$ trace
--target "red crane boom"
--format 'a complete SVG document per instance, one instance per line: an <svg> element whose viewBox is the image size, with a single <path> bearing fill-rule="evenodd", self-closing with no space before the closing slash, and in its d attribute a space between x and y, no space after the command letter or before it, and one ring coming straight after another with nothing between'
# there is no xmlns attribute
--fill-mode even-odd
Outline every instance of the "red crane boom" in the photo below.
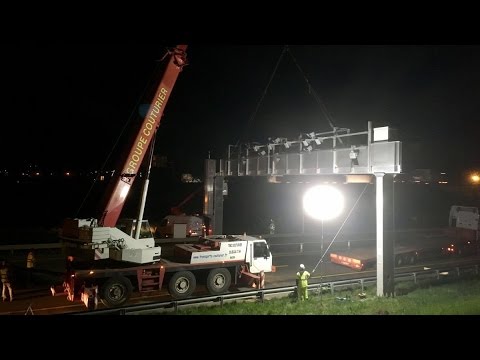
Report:
<svg viewBox="0 0 480 360"><path fill-rule="evenodd" d="M133 143L127 157L123 160L123 165L120 172L115 174L116 179L112 179L113 184L108 190L106 204L103 210L102 216L99 222L100 226L115 227L117 221L120 216L128 194L150 145L155 132L159 126L164 110L176 81L179 74L187 63L186 53L187 45L178 45L167 54L170 58L162 79L159 84L158 88L147 113Z"/></svg>

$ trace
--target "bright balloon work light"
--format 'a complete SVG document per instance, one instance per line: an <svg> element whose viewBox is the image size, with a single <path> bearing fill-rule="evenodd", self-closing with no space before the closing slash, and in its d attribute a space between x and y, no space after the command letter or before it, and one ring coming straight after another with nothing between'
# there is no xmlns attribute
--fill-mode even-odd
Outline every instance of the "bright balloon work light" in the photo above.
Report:
<svg viewBox="0 0 480 360"><path fill-rule="evenodd" d="M335 218L342 212L344 205L344 201L343 196L339 190L333 187L324 185L319 185L314 187L313 187L306 191L303 197L303 207L306 214L311 217L317 220L329 220Z"/></svg>

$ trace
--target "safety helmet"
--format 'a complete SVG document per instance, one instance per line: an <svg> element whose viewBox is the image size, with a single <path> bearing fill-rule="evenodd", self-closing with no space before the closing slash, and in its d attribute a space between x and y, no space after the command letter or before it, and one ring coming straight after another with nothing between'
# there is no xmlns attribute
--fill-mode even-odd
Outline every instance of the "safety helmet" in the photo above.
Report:
<svg viewBox="0 0 480 360"><path fill-rule="evenodd" d="M300 264L299 268L302 270L305 270L305 268L304 264Z"/></svg>

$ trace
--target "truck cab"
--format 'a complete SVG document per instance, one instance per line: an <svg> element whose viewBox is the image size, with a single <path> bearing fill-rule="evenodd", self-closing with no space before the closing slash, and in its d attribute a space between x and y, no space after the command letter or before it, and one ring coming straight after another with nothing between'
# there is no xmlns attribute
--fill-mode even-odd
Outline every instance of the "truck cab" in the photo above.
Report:
<svg viewBox="0 0 480 360"><path fill-rule="evenodd" d="M137 219L125 218L119 220L116 225L117 228L127 234L134 238L135 238ZM139 235L139 239L146 239L150 238L153 239L154 237L148 220L142 220L141 225L140 233Z"/></svg>
<svg viewBox="0 0 480 360"><path fill-rule="evenodd" d="M270 250L265 240L260 240L248 241L247 255L247 259L249 259L250 267L250 272L254 273L267 272L272 272L273 265L272 264L272 258Z"/></svg>
<svg viewBox="0 0 480 360"><path fill-rule="evenodd" d="M477 207L465 206L453 205L450 210L449 219L449 227L455 227L474 230L479 230L479 211Z"/></svg>

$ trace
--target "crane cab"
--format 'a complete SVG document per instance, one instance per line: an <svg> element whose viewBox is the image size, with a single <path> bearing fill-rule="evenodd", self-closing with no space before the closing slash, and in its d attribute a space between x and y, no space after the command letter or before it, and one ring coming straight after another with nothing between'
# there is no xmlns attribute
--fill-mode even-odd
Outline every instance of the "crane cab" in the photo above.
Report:
<svg viewBox="0 0 480 360"><path fill-rule="evenodd" d="M135 238L137 219L124 218L126 219L120 219L117 223L115 227L127 234L133 238ZM155 238L154 237L148 220L142 220L140 230L139 239Z"/></svg>

